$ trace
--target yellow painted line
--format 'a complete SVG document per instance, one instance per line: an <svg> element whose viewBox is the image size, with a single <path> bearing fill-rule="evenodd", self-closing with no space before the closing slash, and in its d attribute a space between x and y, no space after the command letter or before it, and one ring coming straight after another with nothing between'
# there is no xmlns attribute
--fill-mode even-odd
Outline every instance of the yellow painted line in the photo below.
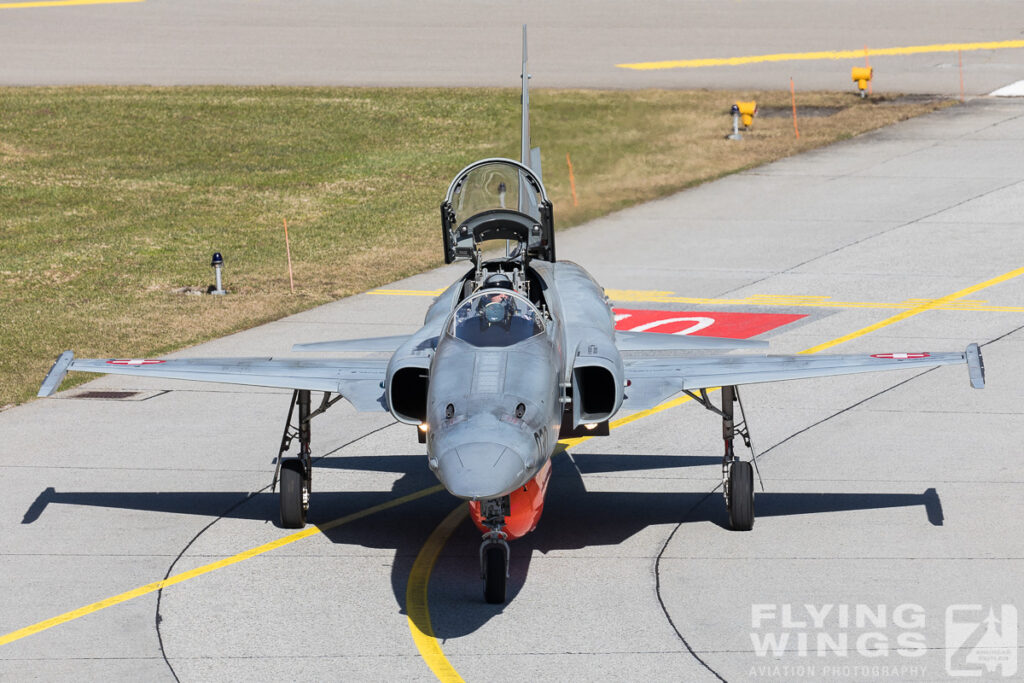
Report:
<svg viewBox="0 0 1024 683"><path fill-rule="evenodd" d="M637 70L655 70L681 68L697 68L719 66L732 66L749 64L792 61L865 59L865 49L772 54L736 57L676 60L617 64L616 67ZM873 49L866 51L869 56L901 56L934 53L946 53L962 51L995 50L1020 48L1024 47L1024 40L1009 40L1005 41L962 43L952 43Z"/></svg>
<svg viewBox="0 0 1024 683"><path fill-rule="evenodd" d="M0 3L0 9L36 8L45 7L53 7L76 6L89 5L112 4L139 3L146 0L31 0L33 1Z"/></svg>
<svg viewBox="0 0 1024 683"><path fill-rule="evenodd" d="M827 296L811 295L775 295L765 294L739 298L705 298L678 296L673 291L653 290L628 290L606 289L606 294L615 302L660 303L680 303L694 305L725 306L794 307L855 309L912 310L924 303L934 304L934 300L910 299L900 302L836 301ZM1009 312L1024 313L1024 306L1011 306L991 304L985 300L956 300L935 304L934 309L973 312ZM445 290L407 290L377 289L367 293L381 295L437 297Z"/></svg>
<svg viewBox="0 0 1024 683"><path fill-rule="evenodd" d="M243 552L134 589L79 608L9 633L0 637L0 646L12 642L121 603L241 562L337 527L366 517L381 511L396 507L443 490L443 486L439 484L347 515L318 526L312 526Z"/></svg>
<svg viewBox="0 0 1024 683"><path fill-rule="evenodd" d="M813 354L851 340L926 311L935 309L944 303L967 296L986 288L1009 280L1024 274L1024 267L1022 267L938 299L932 300L879 322L833 340L810 348L800 352L802 354Z"/></svg>
<svg viewBox="0 0 1024 683"><path fill-rule="evenodd" d="M468 504L462 503L447 515L432 533L416 557L407 582L406 601L406 610L409 629L418 650L438 680L447 683L462 683L463 680L445 656L432 628L428 606L428 590L431 571L442 549L455 528L468 517Z"/></svg>

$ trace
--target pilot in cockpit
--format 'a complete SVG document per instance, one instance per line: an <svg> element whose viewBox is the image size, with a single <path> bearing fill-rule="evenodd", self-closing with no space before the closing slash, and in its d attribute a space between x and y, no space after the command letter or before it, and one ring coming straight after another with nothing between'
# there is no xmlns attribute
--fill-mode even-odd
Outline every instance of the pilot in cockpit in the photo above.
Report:
<svg viewBox="0 0 1024 683"><path fill-rule="evenodd" d="M514 299L503 290L513 290L512 281L501 272L490 276L486 279L482 288L484 294L480 299L477 312L479 317L481 330L485 330L492 325L500 325L504 330L509 330L517 308Z"/></svg>

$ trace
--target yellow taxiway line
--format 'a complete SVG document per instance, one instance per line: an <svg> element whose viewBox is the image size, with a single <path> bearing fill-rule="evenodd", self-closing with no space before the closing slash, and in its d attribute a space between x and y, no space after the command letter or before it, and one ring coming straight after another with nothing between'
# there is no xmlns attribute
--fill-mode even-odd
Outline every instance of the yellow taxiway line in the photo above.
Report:
<svg viewBox="0 0 1024 683"><path fill-rule="evenodd" d="M466 504L455 509L432 533L416 558L408 580L406 606L410 629L415 643L421 654L440 681L449 682L463 680L446 657L431 629L427 597L430 574L436 559L455 527L452 521L456 516L460 522L465 516ZM803 350L800 354L812 354L861 336L921 313L939 308L942 304L1009 280L1024 273L1023 267L943 297L929 301L910 310L834 340ZM610 423L609 427L613 430L692 400L689 396L682 396L650 409L638 412ZM584 436L560 441L566 450L595 437ZM425 630L416 625L425 625Z"/></svg>
<svg viewBox="0 0 1024 683"><path fill-rule="evenodd" d="M1005 41L962 43L948 43L900 47L850 50L771 54L723 58L708 58L617 64L616 67L637 70L655 70L685 68L697 68L719 66L731 66L761 63L793 61L863 59L867 56L901 56L934 53L943 53L1024 48L1024 40L1009 40Z"/></svg>
<svg viewBox="0 0 1024 683"><path fill-rule="evenodd" d="M706 298L681 296L672 291L656 290L634 290L606 289L606 295L615 302L654 303L678 303L705 306L745 306L797 308L802 307L821 308L913 310L925 304L939 310L978 312L1013 312L1024 313L1024 306L1008 306L991 304L985 300L954 300L946 296L942 300L922 299L910 299L900 302L838 301L826 296L812 295L756 295L740 298ZM444 290L377 289L367 293L377 295L433 297L439 296Z"/></svg>
<svg viewBox="0 0 1024 683"><path fill-rule="evenodd" d="M141 3L146 0L30 0L22 2L12 2L0 3L0 9L19 9L26 8L59 7L110 4Z"/></svg>
<svg viewBox="0 0 1024 683"><path fill-rule="evenodd" d="M810 348L800 352L802 354L813 354L869 333L926 311L936 309L949 302L972 294L981 290L1017 277L1024 274L1024 267L1022 267L938 299L932 300L879 322L838 338Z"/></svg>
<svg viewBox="0 0 1024 683"><path fill-rule="evenodd" d="M237 554L107 598L0 636L0 646L7 644L121 603L241 562L348 523L444 490L440 484L369 507L320 525L309 527ZM463 503L450 513L434 532L416 558L407 584L406 607L410 630L417 648L440 680L457 681L461 679L446 658L430 626L427 592L431 571L444 543L466 514L466 507ZM1022 267L922 305L850 334L800 352L809 354L842 343L929 310L936 310L946 303L1024 274ZM691 400L687 395L612 422L609 426L614 429L677 406ZM561 441L566 450L593 437L583 437Z"/></svg>
<svg viewBox="0 0 1024 683"><path fill-rule="evenodd" d="M421 655L435 676L444 683L460 683L464 681L445 656L433 631L428 606L428 594L429 579L436 560L450 535L468 517L468 505L463 502L450 512L431 534L416 557L407 582L406 599L406 612L409 629L415 644Z"/></svg>

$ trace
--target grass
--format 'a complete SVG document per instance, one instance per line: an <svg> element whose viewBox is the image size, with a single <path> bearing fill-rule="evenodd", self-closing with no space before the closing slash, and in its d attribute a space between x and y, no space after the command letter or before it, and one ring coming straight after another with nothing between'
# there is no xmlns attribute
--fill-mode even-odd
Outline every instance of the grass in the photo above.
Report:
<svg viewBox="0 0 1024 683"><path fill-rule="evenodd" d="M31 398L53 359L66 348L83 357L150 356L192 345L420 272L441 263L438 206L454 173L482 156L518 156L518 91L508 90L187 87L183 88L0 88L0 407ZM743 169L829 143L944 106L940 101L877 98L864 102L851 93L801 93L800 108L834 111L830 116L802 117L798 142L788 115L760 117L741 143L724 140L731 123L727 108L738 98L756 98L765 114L788 111L789 93L662 91L532 91L533 143L542 147L546 184L555 206L556 225L567 226ZM174 290L211 284L210 254L224 253L229 297L186 296ZM288 219L297 291L290 294L281 225ZM571 154L580 205L572 206L565 154Z"/></svg>

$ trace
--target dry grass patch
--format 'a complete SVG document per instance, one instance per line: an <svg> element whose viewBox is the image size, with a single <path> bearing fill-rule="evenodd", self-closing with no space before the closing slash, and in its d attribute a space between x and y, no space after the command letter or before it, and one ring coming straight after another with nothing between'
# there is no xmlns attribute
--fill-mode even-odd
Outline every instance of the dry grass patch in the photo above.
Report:
<svg viewBox="0 0 1024 683"><path fill-rule="evenodd" d="M484 156L518 155L518 92L511 90L300 88L0 88L0 183L0 406L32 397L54 357L69 347L81 356L139 356L166 353L420 272L441 262L437 208L452 176L467 163ZM715 178L927 112L946 103L908 99L862 101L853 94L805 93L798 102L805 111L835 114L800 118L801 140L793 138L788 93L652 91L539 91L532 93L534 143L544 148L544 179L555 204L556 224L564 227ZM756 98L764 114L740 143L724 140L730 127L729 106L734 100ZM174 290L210 284L209 256L215 250L225 254L230 297L187 296ZM288 218L298 294L289 294L282 235L282 219ZM565 156L572 154L580 206L572 207Z"/></svg>

